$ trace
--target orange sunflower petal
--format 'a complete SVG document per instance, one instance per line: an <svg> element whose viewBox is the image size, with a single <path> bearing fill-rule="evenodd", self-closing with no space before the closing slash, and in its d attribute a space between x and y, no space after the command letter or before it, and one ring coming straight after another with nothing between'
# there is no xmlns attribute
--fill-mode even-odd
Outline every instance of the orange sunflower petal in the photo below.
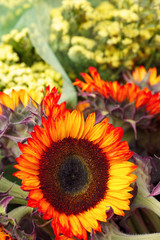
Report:
<svg viewBox="0 0 160 240"><path fill-rule="evenodd" d="M8 95L2 92L0 92L0 103L6 106L7 107L8 107L13 110L14 110L14 106L15 108L14 103L11 97Z"/></svg>

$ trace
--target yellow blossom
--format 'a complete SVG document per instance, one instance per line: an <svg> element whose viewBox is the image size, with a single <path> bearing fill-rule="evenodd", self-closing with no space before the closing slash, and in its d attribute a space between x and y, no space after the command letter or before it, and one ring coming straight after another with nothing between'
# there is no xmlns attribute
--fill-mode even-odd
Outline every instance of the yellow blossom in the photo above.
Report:
<svg viewBox="0 0 160 240"><path fill-rule="evenodd" d="M126 38L122 40L122 42L124 45L128 45L132 43L132 39L128 38Z"/></svg>
<svg viewBox="0 0 160 240"><path fill-rule="evenodd" d="M141 29L139 33L139 34L142 38L144 40L149 40L153 35L153 33L149 30L145 29Z"/></svg>
<svg viewBox="0 0 160 240"><path fill-rule="evenodd" d="M73 38L72 36L71 43L73 45L78 45L78 44L83 46L89 50L92 50L96 45L96 41L91 39L86 38L81 36L74 36Z"/></svg>
<svg viewBox="0 0 160 240"><path fill-rule="evenodd" d="M94 53L86 49L82 46L78 45L73 45L75 46L71 47L68 53L69 58L73 61L76 62L80 62L82 64L86 63L89 59L89 61L94 60Z"/></svg>
<svg viewBox="0 0 160 240"><path fill-rule="evenodd" d="M139 19L138 15L130 10L126 9L119 9L115 11L114 12L114 16L117 17L118 17L123 20L127 22L128 23L135 21L138 21Z"/></svg>
<svg viewBox="0 0 160 240"><path fill-rule="evenodd" d="M17 52L16 54L13 50L13 47L12 46L7 44L1 43L0 46L0 61L6 62L8 63L15 62L19 61L19 56L18 58Z"/></svg>

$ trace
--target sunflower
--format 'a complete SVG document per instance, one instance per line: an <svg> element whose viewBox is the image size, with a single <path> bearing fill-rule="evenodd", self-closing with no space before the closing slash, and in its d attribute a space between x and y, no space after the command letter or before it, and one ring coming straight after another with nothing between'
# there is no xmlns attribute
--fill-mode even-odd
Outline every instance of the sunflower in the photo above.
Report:
<svg viewBox="0 0 160 240"><path fill-rule="evenodd" d="M139 82L148 80L148 84L151 85L152 85L156 84L160 82L160 74L158 77L157 75L157 71L156 67L150 68L149 69L147 73L147 70L143 67L145 66L141 66L136 68L135 69L132 73L132 76L135 81L135 82Z"/></svg>
<svg viewBox="0 0 160 240"><path fill-rule="evenodd" d="M107 217L106 210L112 207L115 214L124 216L124 210L129 210L130 199L133 195L128 192L133 190L130 184L134 182L137 177L131 173L137 168L134 164L128 161L131 157L133 153L129 149L127 142L121 142L123 132L122 128L115 128L109 123L107 118L95 126L95 113L90 114L85 121L83 115L79 111L75 110L71 112L66 112L55 120L52 118L47 119L42 118L43 128L37 125L34 128L34 132L32 132L27 144L23 144L19 143L19 147L22 153L17 159L18 164L14 167L20 170L13 175L22 180L22 189L29 192L29 197L27 205L34 208L37 207L42 214L44 219L53 219L52 223L52 227L56 236L62 235L69 237L75 236L79 239L87 240L87 231L91 232L91 228L95 231L101 231L100 221L106 222Z"/></svg>
<svg viewBox="0 0 160 240"><path fill-rule="evenodd" d="M134 83L139 86L140 86L141 89L146 88L147 88L153 92L151 93L155 93L160 91L160 75L157 75L157 68L155 67L151 68L147 71L144 66L139 66L141 67L136 67L132 74L128 72L127 74L123 74L125 80L130 83Z"/></svg>
<svg viewBox="0 0 160 240"><path fill-rule="evenodd" d="M52 117L57 118L59 114L60 115L61 115L67 111L69 111L70 110L66 109L66 102L62 102L61 104L58 104L59 99L60 100L61 95L62 94L58 93L58 88L53 87L50 91L50 86L47 86L45 92L44 96L42 100L42 108L45 112L45 115L48 117Z"/></svg>
<svg viewBox="0 0 160 240"><path fill-rule="evenodd" d="M108 83L101 79L101 78L98 72L97 73L97 69L93 67L89 67L89 71L91 75L85 73L81 73L81 76L85 79L85 83L78 79L77 78L73 84L74 85L79 87L83 90L81 91L90 92L97 92L103 95L103 96L108 97L109 95L109 88Z"/></svg>
<svg viewBox="0 0 160 240"><path fill-rule="evenodd" d="M5 230L1 224L0 226L0 239L3 240L14 240Z"/></svg>
<svg viewBox="0 0 160 240"><path fill-rule="evenodd" d="M158 105L157 101L158 97L154 97L153 99L153 94L147 89L149 88L145 88L142 90L140 90L139 86L138 86L133 83L127 83L123 85L122 85L116 81L112 82L109 82L110 88L110 95L113 100L118 103L126 102L125 103L125 104L129 103L133 103L135 104L135 108L138 109L144 106L146 111L148 114L153 115L156 113L152 111L151 110L148 106L148 103L150 106L150 101L154 99L154 102L158 108L159 103ZM158 111L156 112L157 114L158 112Z"/></svg>
<svg viewBox="0 0 160 240"><path fill-rule="evenodd" d="M0 92L0 104L1 104L13 110L14 110L16 106L17 108L20 102L22 103L24 107L29 103L30 97L27 92L23 89L16 91L13 89L10 94L10 95L7 94L3 92ZM2 109L0 105L0 114L2 113Z"/></svg>
<svg viewBox="0 0 160 240"><path fill-rule="evenodd" d="M123 85L116 81L112 82L109 82L110 90L110 96L115 102L120 103L125 102L125 104L134 102L135 106L136 110L137 109L143 106L146 106L152 95L151 91L150 91L146 88L145 88L142 90L140 90L139 86L138 86L133 83L127 83ZM151 112L150 113L151 115Z"/></svg>

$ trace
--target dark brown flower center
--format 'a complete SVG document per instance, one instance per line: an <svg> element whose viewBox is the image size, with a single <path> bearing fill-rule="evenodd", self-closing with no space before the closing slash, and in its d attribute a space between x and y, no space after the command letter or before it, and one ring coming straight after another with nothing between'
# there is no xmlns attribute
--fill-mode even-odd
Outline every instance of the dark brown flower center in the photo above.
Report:
<svg viewBox="0 0 160 240"><path fill-rule="evenodd" d="M40 163L39 177L44 197L58 212L63 213L67 215L76 214L86 211L95 206L103 199L107 189L108 176L109 164L107 160L105 155L99 147L98 144L94 144L84 139L75 139L69 137L57 142L53 142L52 146L48 148L46 152L41 156Z"/></svg>
<svg viewBox="0 0 160 240"><path fill-rule="evenodd" d="M89 182L89 174L87 168L78 157L79 156L73 155L71 155L66 159L60 168L58 174L58 179L63 190L67 193L73 195L77 194L77 193L82 191L87 185Z"/></svg>

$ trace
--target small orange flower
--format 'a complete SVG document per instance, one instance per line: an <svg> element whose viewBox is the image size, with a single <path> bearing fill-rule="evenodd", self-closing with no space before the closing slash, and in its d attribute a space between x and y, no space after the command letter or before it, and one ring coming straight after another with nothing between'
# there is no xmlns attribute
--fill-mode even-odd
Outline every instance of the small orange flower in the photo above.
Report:
<svg viewBox="0 0 160 240"><path fill-rule="evenodd" d="M157 71L156 67L150 68L149 69L147 73L146 69L143 67L145 66L141 66L136 68L135 69L132 74L133 78L134 78L135 82L139 82L144 81L148 79L147 83L152 86L153 85L159 83L160 83L160 74L158 77L157 75Z"/></svg>
<svg viewBox="0 0 160 240"><path fill-rule="evenodd" d="M145 66L139 66L141 67L136 67L134 71L133 70L132 75L135 81L140 82L143 80L147 72L145 68L143 67Z"/></svg>
<svg viewBox="0 0 160 240"><path fill-rule="evenodd" d="M29 103L30 97L27 92L23 89L16 91L14 89L10 92L12 93L9 95L3 92L0 92L0 103L5 106L13 110L14 110L16 106L17 108L20 102L22 103L24 107ZM2 109L0 105L0 114L2 113Z"/></svg>
<svg viewBox="0 0 160 240"><path fill-rule="evenodd" d="M81 91L92 92L97 92L101 94L106 97L108 97L109 93L109 90L108 83L101 79L101 78L98 72L97 73L97 69L93 67L89 67L89 71L91 75L91 76L85 73L81 73L81 76L84 78L85 82L83 82L77 78L73 84L74 85L79 87L83 90ZM91 77L92 75L92 79Z"/></svg>
<svg viewBox="0 0 160 240"><path fill-rule="evenodd" d="M46 89L42 102L42 108L45 109L45 113L47 116L48 117L54 117L54 118L58 117L59 114L62 114L69 110L66 109L66 102L62 102L61 104L58 104L59 98L60 100L61 95L62 94L58 93L58 88L53 87L51 91L50 89L50 86L47 86Z"/></svg>
<svg viewBox="0 0 160 240"><path fill-rule="evenodd" d="M0 225L0 240L14 240L5 230L3 227L3 226Z"/></svg>
<svg viewBox="0 0 160 240"><path fill-rule="evenodd" d="M129 210L130 199L133 196L129 192L133 190L130 184L134 182L136 177L132 172L136 169L135 165L128 161L131 157L133 153L129 149L127 142L121 141L123 133L122 128L115 128L109 123L107 118L95 125L95 113L90 114L85 121L82 113L74 109L71 113L67 111L61 116L59 115L56 119L50 118L47 120L42 118L43 128L37 125L34 128L34 132L32 132L27 144L18 143L22 154L16 159L18 164L14 167L20 170L13 175L22 180L22 189L29 192L28 201L27 205L34 208L37 207L42 214L44 219L53 219L52 223L52 227L57 238L62 235L71 238L74 236L80 239L87 240L87 232L92 230L101 232L101 227L99 221L106 222L107 218L106 210L108 210L111 206L115 214L124 216L124 210Z"/></svg>
<svg viewBox="0 0 160 240"><path fill-rule="evenodd" d="M122 85L120 85L116 80L115 82L111 83L113 82L108 83L110 84L110 95L113 99L119 103L123 102L123 101L127 100L131 103L135 101L135 106L137 109L143 106L145 106L148 102L152 95L151 91L150 91L146 88L145 88L142 90L140 90L139 86L137 86L133 83L129 83Z"/></svg>

